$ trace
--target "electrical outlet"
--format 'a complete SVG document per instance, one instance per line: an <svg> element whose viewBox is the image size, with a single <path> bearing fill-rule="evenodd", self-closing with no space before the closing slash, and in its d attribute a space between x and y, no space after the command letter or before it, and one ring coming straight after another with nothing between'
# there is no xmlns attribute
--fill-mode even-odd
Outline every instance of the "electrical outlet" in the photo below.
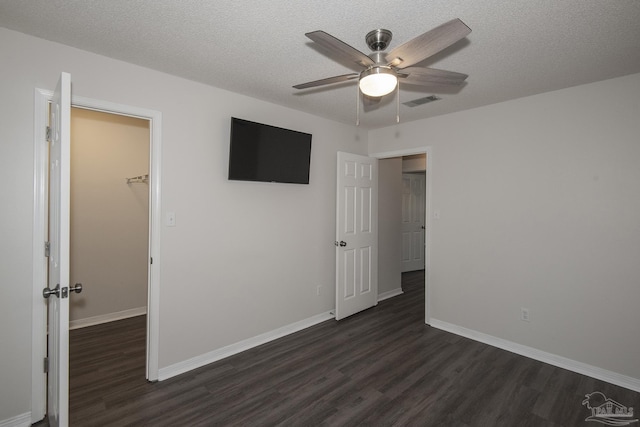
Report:
<svg viewBox="0 0 640 427"><path fill-rule="evenodd" d="M530 313L528 308L521 308L521 320L525 322L530 322Z"/></svg>
<svg viewBox="0 0 640 427"><path fill-rule="evenodd" d="M320 284L318 287L317 285L316 291L316 295L319 296L321 295L322 291L322 287Z"/></svg>

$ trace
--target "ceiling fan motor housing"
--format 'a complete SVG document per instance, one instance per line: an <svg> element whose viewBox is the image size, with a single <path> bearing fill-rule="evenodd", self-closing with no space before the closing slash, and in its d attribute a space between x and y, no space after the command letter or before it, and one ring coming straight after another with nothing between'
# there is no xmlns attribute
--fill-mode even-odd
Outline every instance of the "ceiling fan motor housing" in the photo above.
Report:
<svg viewBox="0 0 640 427"><path fill-rule="evenodd" d="M366 35L365 40L367 44L372 51L381 51L385 49L389 44L392 38L392 32L388 30L384 29L377 29L372 31L371 31Z"/></svg>

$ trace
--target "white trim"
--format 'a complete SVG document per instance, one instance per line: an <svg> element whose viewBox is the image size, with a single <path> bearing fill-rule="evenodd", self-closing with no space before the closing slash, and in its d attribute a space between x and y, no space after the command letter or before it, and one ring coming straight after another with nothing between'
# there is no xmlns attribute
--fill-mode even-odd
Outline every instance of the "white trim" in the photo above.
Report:
<svg viewBox="0 0 640 427"><path fill-rule="evenodd" d="M46 352L46 305L41 293L47 282L46 260L43 256L43 246L48 232L46 228L47 218L47 148L45 139L45 126L48 120L48 105L53 95L51 91L35 88L34 121L34 208L33 241L32 355L31 419L33 423L40 421L46 412L46 377L42 372L42 365ZM160 254L161 216L161 131L162 113L158 111L72 95L71 106L150 120L150 155L149 256L153 258L153 264L149 264L148 277L147 358L147 379L153 381L158 379L159 327Z"/></svg>
<svg viewBox="0 0 640 427"><path fill-rule="evenodd" d="M431 320L430 316L431 310L430 274L431 270L431 266L430 262L431 258L431 231L432 227L431 225L432 217L431 213L432 181L433 148L430 146L419 147L392 151L375 153L371 153L368 155L379 159L408 156L419 154L425 154L427 160L425 175L426 179L425 216L426 220L425 239L426 243L425 248L426 253L425 258L425 324L430 324Z"/></svg>
<svg viewBox="0 0 640 427"><path fill-rule="evenodd" d="M31 423L32 414L28 412L27 413L21 414L8 419L2 420L0 422L0 427L26 427L31 426L32 422ZM40 421L42 418L36 421Z"/></svg>
<svg viewBox="0 0 640 427"><path fill-rule="evenodd" d="M206 365L277 339L334 318L332 312L326 312L274 330L221 348L186 360L160 369L159 372L159 380L161 381L201 367Z"/></svg>
<svg viewBox="0 0 640 427"><path fill-rule="evenodd" d="M387 299L403 294L403 291L401 287L389 291L383 292L384 293L378 295L378 302Z"/></svg>
<svg viewBox="0 0 640 427"><path fill-rule="evenodd" d="M42 420L46 413L46 375L43 368L47 345L47 306L41 292L47 285L47 261L44 255L44 243L48 235L47 207L48 203L47 173L48 169L48 151L46 147L46 125L48 121L48 105L53 96L53 92L39 89L35 89L34 96L34 163L33 212L32 295L32 343L31 408L31 424Z"/></svg>
<svg viewBox="0 0 640 427"><path fill-rule="evenodd" d="M461 336L493 346L514 353L555 366L565 369L600 380L638 392L640 392L640 379L627 376L550 353L530 347L499 338L460 326L435 319L431 319L431 326L435 328Z"/></svg>
<svg viewBox="0 0 640 427"><path fill-rule="evenodd" d="M140 307L117 312L80 319L73 320L69 322L69 329L71 330L107 323L115 321L143 315L147 313L147 306Z"/></svg>
<svg viewBox="0 0 640 427"><path fill-rule="evenodd" d="M149 214L149 257L154 261L148 265L148 277L149 283L147 308L148 306L147 327L147 380L154 381L158 380L159 366L159 349L160 297L160 287L161 277L160 273L161 257L161 247L160 243L161 229L161 200L162 132L162 113L154 110L151 118L150 173L151 180Z"/></svg>

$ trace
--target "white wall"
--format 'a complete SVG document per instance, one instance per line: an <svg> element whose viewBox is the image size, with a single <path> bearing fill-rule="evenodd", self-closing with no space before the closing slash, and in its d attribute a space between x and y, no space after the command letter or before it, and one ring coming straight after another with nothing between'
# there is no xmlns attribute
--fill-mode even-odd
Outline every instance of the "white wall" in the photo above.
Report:
<svg viewBox="0 0 640 427"><path fill-rule="evenodd" d="M373 131L369 135L370 154L432 145L432 212L439 210L442 219L431 221L431 314L433 318L640 380L640 342L636 339L640 316L640 262L640 83L640 74L637 74ZM519 321L521 307L530 308L531 323Z"/></svg>
<svg viewBox="0 0 640 427"><path fill-rule="evenodd" d="M107 318L115 313L137 309L145 309L147 304L148 235L149 225L149 183L126 183L125 178L149 173L149 121L141 119L77 108L72 108L71 119L71 225L70 272L71 284L81 282L84 286L83 292L70 298L70 321L75 322Z"/></svg>
<svg viewBox="0 0 640 427"><path fill-rule="evenodd" d="M32 292L33 162L34 88L53 89L61 71L71 72L74 95L162 111L162 212L176 212L177 227L162 227L159 367L165 367L332 309L334 305L335 251L335 190L336 150L366 154L367 131L232 93L0 28L0 88L4 101L0 107L0 196L3 202L0 251L1 294L0 305L0 421L30 412L30 358L32 298L39 300ZM235 116L313 134L310 185L233 182L226 181L230 116ZM321 296L316 296L317 285L325 287Z"/></svg>
<svg viewBox="0 0 640 427"><path fill-rule="evenodd" d="M0 103L0 198L3 207L0 211L0 337L0 421L29 411L30 389L31 304L32 300L31 283L32 222L33 190L33 87L37 86L22 71L26 63L21 58L20 48L15 44L15 37L9 37L5 30L0 30L0 50L3 64L0 68L0 79L4 102Z"/></svg>

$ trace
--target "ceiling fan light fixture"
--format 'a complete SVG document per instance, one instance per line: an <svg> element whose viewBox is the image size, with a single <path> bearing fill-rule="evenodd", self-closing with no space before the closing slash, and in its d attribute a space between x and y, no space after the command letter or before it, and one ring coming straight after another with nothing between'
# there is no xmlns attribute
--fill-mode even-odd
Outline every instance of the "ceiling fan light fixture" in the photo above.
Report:
<svg viewBox="0 0 640 427"><path fill-rule="evenodd" d="M367 96L376 97L380 97L389 94L395 89L398 82L396 74L390 67L384 66L378 66L367 69L360 74L359 85L360 90Z"/></svg>

